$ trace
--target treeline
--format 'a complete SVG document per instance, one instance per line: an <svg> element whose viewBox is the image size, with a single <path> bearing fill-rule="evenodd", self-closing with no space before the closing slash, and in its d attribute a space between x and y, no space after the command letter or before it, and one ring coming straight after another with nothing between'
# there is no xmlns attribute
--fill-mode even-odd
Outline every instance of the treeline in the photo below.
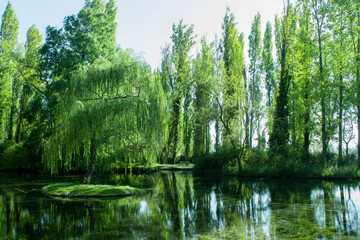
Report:
<svg viewBox="0 0 360 240"><path fill-rule="evenodd" d="M176 163L180 161L193 161L199 169L226 169L237 172L256 167L281 169L282 173L300 166L320 167L322 171L339 166L360 167L360 157L349 153L349 146L360 134L358 126L360 119L360 2L353 0L306 0L286 3L282 16L275 16L275 24L267 23L265 32L261 34L261 17L258 13L252 22L250 35L246 37L237 29L235 17L228 7L222 25L222 37L208 43L205 37L201 37L201 51L194 57L190 54L196 42L193 25L184 24L182 20L173 26L172 42L162 48L161 66L155 70L131 51L117 47L115 37L117 8L114 1L88 0L78 14L65 17L62 29L48 26L44 42L35 25L28 30L26 44L19 44L17 40L19 22L9 2L2 17L0 39L0 92L0 149L2 169L46 169L54 173L61 171L88 171L84 182L89 182L96 166L99 171L111 171L156 163ZM245 41L249 47L245 50Z"/></svg>

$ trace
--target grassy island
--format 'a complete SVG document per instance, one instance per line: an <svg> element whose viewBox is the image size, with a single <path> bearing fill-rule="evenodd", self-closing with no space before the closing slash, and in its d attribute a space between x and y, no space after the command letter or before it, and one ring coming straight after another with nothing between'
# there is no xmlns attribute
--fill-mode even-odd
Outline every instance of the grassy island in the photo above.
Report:
<svg viewBox="0 0 360 240"><path fill-rule="evenodd" d="M79 184L79 185L63 183L54 184L48 185L42 188L42 190L46 195L59 197L76 198L95 198L114 197L118 197L131 196L145 193L145 190L135 188L128 186L101 185L97 185Z"/></svg>

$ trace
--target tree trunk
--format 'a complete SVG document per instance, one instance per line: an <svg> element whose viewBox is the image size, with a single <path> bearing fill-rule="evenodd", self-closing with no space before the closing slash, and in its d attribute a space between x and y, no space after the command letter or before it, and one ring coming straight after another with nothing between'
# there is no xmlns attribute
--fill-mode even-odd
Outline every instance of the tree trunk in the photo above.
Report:
<svg viewBox="0 0 360 240"><path fill-rule="evenodd" d="M320 24L318 21L318 32L319 62L319 66L320 84L322 88L321 91L321 126L322 150L322 157L323 165L325 165L327 158L327 141L326 122L326 118L325 97L325 82L323 74L323 70L322 49L321 28L319 25Z"/></svg>
<svg viewBox="0 0 360 240"><path fill-rule="evenodd" d="M343 138L342 140L343 134L342 126L343 110L343 79L342 74L340 74L340 78L339 95L339 118L338 127L339 131L338 148L338 164L340 167L343 163L342 162L342 154L343 150L342 146Z"/></svg>
<svg viewBox="0 0 360 240"><path fill-rule="evenodd" d="M178 129L180 113L180 109L181 99L179 98L177 98L174 103L173 107L174 111L174 116L173 123L172 127L174 128L174 133L173 150L173 154L172 156L173 164L175 164L177 152L178 138Z"/></svg>
<svg viewBox="0 0 360 240"><path fill-rule="evenodd" d="M15 135L15 139L16 143L19 143L21 140L22 123L23 119L23 112L21 111L20 110L19 117L16 129Z"/></svg>
<svg viewBox="0 0 360 240"><path fill-rule="evenodd" d="M240 152L238 150L237 148L234 140L231 136L230 139L234 152L236 159L237 159L239 171L242 171L241 156L242 154L239 154L243 152L238 153Z"/></svg>
<svg viewBox="0 0 360 240"><path fill-rule="evenodd" d="M218 152L219 152L220 148L220 123L217 119L215 122L215 135L216 133L215 142L215 151Z"/></svg>
<svg viewBox="0 0 360 240"><path fill-rule="evenodd" d="M356 81L358 86L357 93L357 116L358 134L358 145L357 143L358 149L358 169L360 169L360 71L359 67L360 61L357 65L357 77Z"/></svg>
<svg viewBox="0 0 360 240"><path fill-rule="evenodd" d="M359 7L357 4L357 13L358 29L357 50L356 48L357 53L356 58L356 73L357 91L357 111L358 135L358 169L360 169L360 18Z"/></svg>
<svg viewBox="0 0 360 240"><path fill-rule="evenodd" d="M12 140L14 136L13 135L14 120L16 112L17 94L17 78L16 74L15 74L12 85L12 95L10 112L8 130L8 140Z"/></svg>
<svg viewBox="0 0 360 240"><path fill-rule="evenodd" d="M249 146L247 147L250 149L252 149L252 141L254 129L254 122L253 124L254 116L254 111L253 106L250 107L251 111L250 109L249 124L249 134L248 138L249 136L248 142Z"/></svg>
<svg viewBox="0 0 360 240"><path fill-rule="evenodd" d="M295 110L295 100L293 97L292 101L291 106L292 104L292 112L291 121L292 135L291 142L292 140L292 145L294 146L298 145L296 143L296 127ZM292 87L296 88L294 86ZM294 85L294 83L292 84ZM295 92L295 89L294 90Z"/></svg>
<svg viewBox="0 0 360 240"><path fill-rule="evenodd" d="M257 119L256 124L257 140L257 144L256 148L259 150L261 150L261 140L262 142L261 137L261 120L259 115L257 115L256 118Z"/></svg>
<svg viewBox="0 0 360 240"><path fill-rule="evenodd" d="M193 156L196 158L202 155L203 153L203 149L204 137L203 133L204 131L204 127L200 117L200 110L202 106L202 102L201 101L203 96L202 91L200 87L199 86L196 90L196 95L195 93L196 101L195 100L196 108L196 115L194 131L194 144L193 148L194 148L193 152Z"/></svg>
<svg viewBox="0 0 360 240"><path fill-rule="evenodd" d="M83 184L90 184L92 175L93 175L95 166L96 159L97 145L95 138L92 138L90 144L90 163L88 171L85 176L83 182Z"/></svg>
<svg viewBox="0 0 360 240"><path fill-rule="evenodd" d="M308 162L309 161L309 157L310 137L310 126L309 128L310 120L310 116L309 97L309 92L308 94L309 89L306 89L304 100L305 100L305 111L304 122L305 126L304 133L304 144L303 148L304 152L304 160ZM308 88L309 82L309 81L308 80L306 85Z"/></svg>
<svg viewBox="0 0 360 240"><path fill-rule="evenodd" d="M221 123L222 122L226 132L226 134L229 138L236 158L237 159L239 171L242 171L241 157L243 152L243 145L239 152L237 147L236 144L235 140L231 136L231 131L229 127L224 121L221 116L222 121L221 119Z"/></svg>
<svg viewBox="0 0 360 240"><path fill-rule="evenodd" d="M245 100L245 146L246 148L250 148L250 144L249 129L249 102L247 86L246 66L244 63L244 68L243 72L244 82Z"/></svg>
<svg viewBox="0 0 360 240"><path fill-rule="evenodd" d="M4 122L3 121L3 108L0 103L0 137L2 137L3 129Z"/></svg>
<svg viewBox="0 0 360 240"><path fill-rule="evenodd" d="M172 121L171 128L168 139L167 143L167 147L164 158L164 163L168 163L168 158L170 151L171 142L173 142L173 156L172 154L173 163L175 163L177 147L178 137L178 128L180 112L180 108L181 98L179 97L173 100L173 113L174 115Z"/></svg>
<svg viewBox="0 0 360 240"><path fill-rule="evenodd" d="M206 131L205 133L206 135L205 140L206 138L205 149L205 155L207 156L209 154L211 145L211 139L210 130L209 123L207 123L205 127Z"/></svg>
<svg viewBox="0 0 360 240"><path fill-rule="evenodd" d="M325 120L326 122L326 118L325 113L326 115L325 106L325 101L323 95L321 101L321 106L322 126L321 130L322 136L322 156L323 166L325 166L327 155L327 142L326 129L326 125Z"/></svg>
<svg viewBox="0 0 360 240"><path fill-rule="evenodd" d="M22 138L21 135L22 127L23 117L23 113L25 109L25 99L26 95L23 89L20 99L19 114L19 118L18 120L16 129L15 134L15 139L16 143L18 143L20 142Z"/></svg>
<svg viewBox="0 0 360 240"><path fill-rule="evenodd" d="M197 118L195 122L194 137L194 146L193 155L195 158L200 156L204 153L202 152L203 146L203 128L201 125L200 121Z"/></svg>

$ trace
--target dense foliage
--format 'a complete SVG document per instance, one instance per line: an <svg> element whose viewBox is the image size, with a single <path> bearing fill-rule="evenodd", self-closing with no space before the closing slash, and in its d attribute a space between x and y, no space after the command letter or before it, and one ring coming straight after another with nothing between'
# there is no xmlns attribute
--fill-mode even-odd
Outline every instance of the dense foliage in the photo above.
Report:
<svg viewBox="0 0 360 240"><path fill-rule="evenodd" d="M191 53L196 41L193 25L185 25L182 20L172 26L171 43L163 47L161 67L154 70L143 60L131 51L117 47L115 37L117 8L114 0L86 0L83 8L75 15L65 17L62 28L47 27L44 43L35 25L28 30L26 44L17 42L19 23L9 2L1 20L0 40L0 170L49 171L53 173L72 171L87 172L84 183L89 183L93 172L127 171L137 165L148 166L158 163L194 162L199 170L214 169L245 173L266 168L281 174L290 174L289 169L303 171L305 166L318 169L326 176L340 167L347 166L354 169L360 167L360 143L356 153L350 147L360 140L360 3L356 0L305 0L285 3L283 16L275 16L274 24L266 23L265 33L261 34L261 14L255 14L248 39L237 28L235 17L228 8L223 19L221 40L208 43L205 37L201 37L201 50L194 58Z"/></svg>

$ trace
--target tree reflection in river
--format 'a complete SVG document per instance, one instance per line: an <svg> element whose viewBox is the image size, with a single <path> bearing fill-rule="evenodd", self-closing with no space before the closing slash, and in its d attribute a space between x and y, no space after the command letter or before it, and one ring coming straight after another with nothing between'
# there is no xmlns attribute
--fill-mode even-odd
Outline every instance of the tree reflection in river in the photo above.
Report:
<svg viewBox="0 0 360 240"><path fill-rule="evenodd" d="M86 200L61 200L45 197L39 192L31 189L40 189L47 180L37 181L20 178L16 178L12 180L0 179L0 239L171 239L288 239L293 238L316 239L355 239L360 236L360 196L358 182L332 182L289 180L246 180L234 177L198 176L183 172L164 172L152 175L139 175L117 176L102 181L106 183L126 184L149 189L148 193L140 196L118 199Z"/></svg>

